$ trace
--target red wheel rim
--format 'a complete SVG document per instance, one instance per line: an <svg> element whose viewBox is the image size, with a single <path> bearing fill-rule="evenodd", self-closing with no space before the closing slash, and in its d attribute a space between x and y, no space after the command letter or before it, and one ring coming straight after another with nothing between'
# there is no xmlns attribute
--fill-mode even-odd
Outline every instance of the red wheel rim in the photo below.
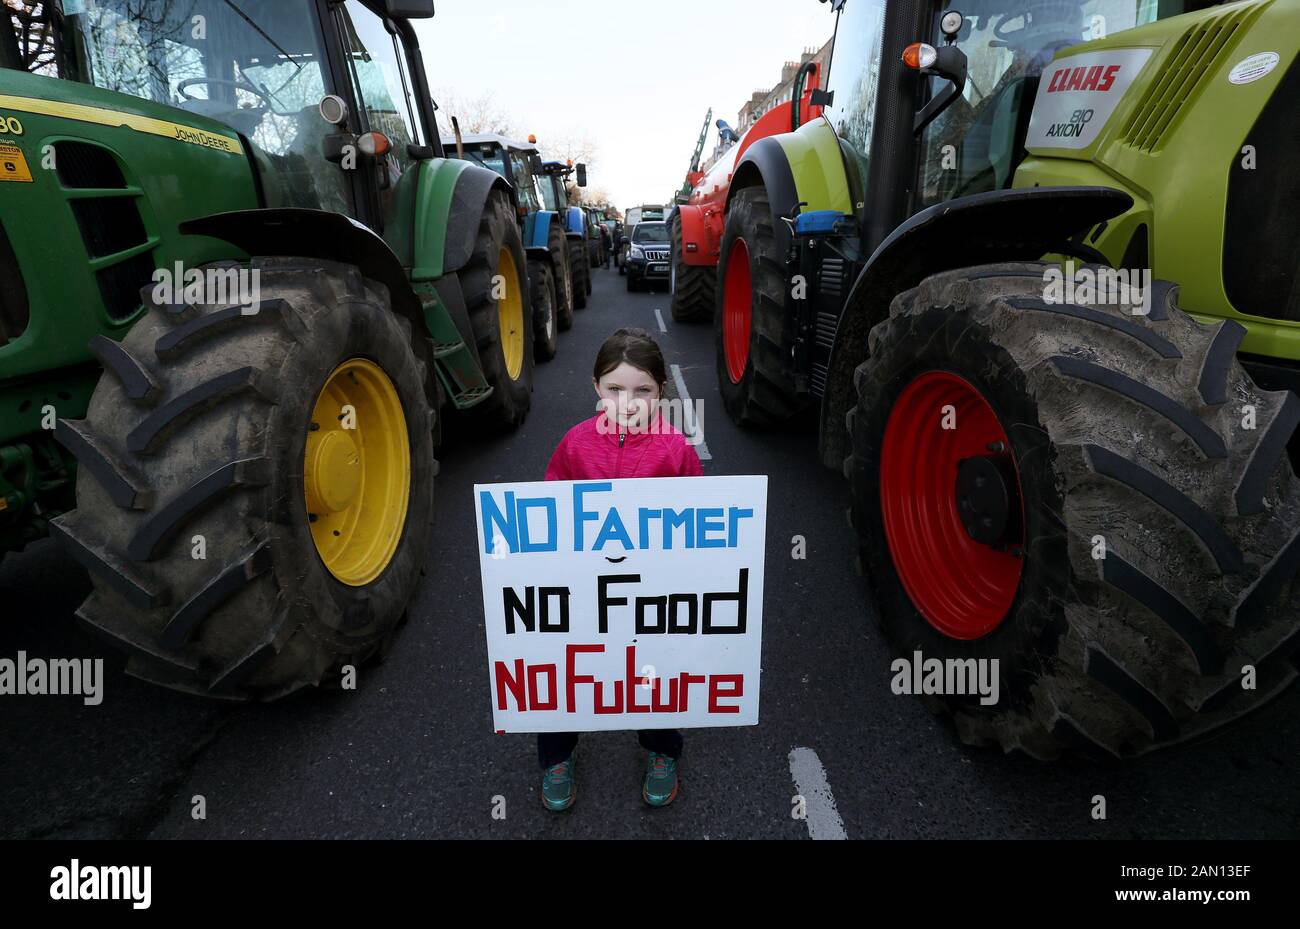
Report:
<svg viewBox="0 0 1300 929"><path fill-rule="evenodd" d="M751 333L752 303L752 282L748 249L744 239L736 239L729 255L724 285L723 328L723 342L728 374L732 382L738 384L743 377L747 366Z"/></svg>
<svg viewBox="0 0 1300 929"><path fill-rule="evenodd" d="M1016 596L1024 566L1024 557L976 542L969 536L959 514L955 487L959 465L963 459L988 455L994 442L1009 450L1010 442L992 407L978 389L961 377L944 371L929 371L912 381L895 402L886 427L881 460L880 494L886 539L899 578L918 610L932 626L952 639L975 640L996 629L1008 614ZM952 407L956 428L944 429L945 407ZM1023 528L1023 507L1010 515Z"/></svg>

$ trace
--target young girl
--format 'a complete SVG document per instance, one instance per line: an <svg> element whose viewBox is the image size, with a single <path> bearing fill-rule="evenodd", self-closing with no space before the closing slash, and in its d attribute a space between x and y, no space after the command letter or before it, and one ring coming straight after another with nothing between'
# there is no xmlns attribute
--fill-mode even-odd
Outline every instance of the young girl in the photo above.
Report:
<svg viewBox="0 0 1300 929"><path fill-rule="evenodd" d="M699 456L682 434L659 415L659 404L667 379L664 357L657 343L641 328L621 328L600 349L594 366L593 383L602 412L570 429L556 449L546 471L545 480L574 480L700 476L703 472ZM648 754L642 797L652 807L668 806L678 793L677 763L683 748L683 735L675 730L641 730L638 739ZM542 801L552 812L568 809L576 798L574 755L578 740L577 733L545 733L538 736L538 755L543 772Z"/></svg>

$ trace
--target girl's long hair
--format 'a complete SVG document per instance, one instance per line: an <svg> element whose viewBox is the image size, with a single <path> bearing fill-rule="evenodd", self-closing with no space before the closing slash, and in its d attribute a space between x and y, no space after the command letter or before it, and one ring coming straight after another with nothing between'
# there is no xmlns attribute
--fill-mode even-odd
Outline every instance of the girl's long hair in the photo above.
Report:
<svg viewBox="0 0 1300 929"><path fill-rule="evenodd" d="M667 377L665 361L660 347L646 330L635 327L625 327L618 330L605 341L597 355L593 371L593 379L598 382L601 378L625 362L649 374L662 389L667 382Z"/></svg>

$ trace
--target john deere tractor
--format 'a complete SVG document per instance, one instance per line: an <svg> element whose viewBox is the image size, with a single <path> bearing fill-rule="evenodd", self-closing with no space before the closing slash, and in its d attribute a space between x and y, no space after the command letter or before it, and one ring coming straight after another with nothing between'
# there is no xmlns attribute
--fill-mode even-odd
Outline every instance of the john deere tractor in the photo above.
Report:
<svg viewBox="0 0 1300 929"><path fill-rule="evenodd" d="M412 19L433 16L433 0L62 0L0 7L0 550L15 550L50 531L89 570L94 589L78 615L130 655L128 671L168 687L211 696L267 699L328 680L390 644L424 569L432 521L435 441L444 409L456 409L491 429L516 427L530 411L533 357L524 252L506 183L490 170L443 157Z"/></svg>
<svg viewBox="0 0 1300 929"><path fill-rule="evenodd" d="M826 88L813 96L826 115L754 144L737 164L726 208L715 325L720 392L732 418L759 427L818 425L822 461L849 478L858 558L875 597L874 613L896 655L956 661L998 660L1002 692L995 706L949 691L927 698L953 716L962 739L1051 758L1067 749L1120 758L1197 736L1261 704L1294 681L1300 637L1300 482L1288 454L1300 417L1300 263L1300 175L1292 167L1300 83L1300 2L1257 0L1220 4L1174 0L966 0L958 10L923 0L832 0L837 36Z"/></svg>
<svg viewBox="0 0 1300 929"><path fill-rule="evenodd" d="M535 141L517 142L495 134L477 134L442 139L449 153L465 158L499 174L510 184L528 260L528 278L534 313L534 353L537 361L550 361L558 352L558 331L568 331L574 322L575 281L564 217L546 207L544 193L552 183L544 171Z"/></svg>

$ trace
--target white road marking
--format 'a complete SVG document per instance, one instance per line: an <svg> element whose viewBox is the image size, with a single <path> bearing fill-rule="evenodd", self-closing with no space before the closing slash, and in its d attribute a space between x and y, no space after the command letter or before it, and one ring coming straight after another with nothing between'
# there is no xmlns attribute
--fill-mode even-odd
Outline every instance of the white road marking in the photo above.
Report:
<svg viewBox="0 0 1300 929"><path fill-rule="evenodd" d="M667 333L667 329L663 318L660 309L656 308L655 310L655 314L661 333Z"/></svg>
<svg viewBox="0 0 1300 929"><path fill-rule="evenodd" d="M847 836L822 764L815 750L799 747L790 752L789 765L797 794L805 799L806 807L806 821L811 840L845 840Z"/></svg>
<svg viewBox="0 0 1300 929"><path fill-rule="evenodd" d="M705 441L702 426L695 420L695 409L679 366L675 364L670 367L678 395L682 402L685 421L685 434L689 437L698 438L698 444L694 445L697 453L702 461L712 460L712 456Z"/></svg>

